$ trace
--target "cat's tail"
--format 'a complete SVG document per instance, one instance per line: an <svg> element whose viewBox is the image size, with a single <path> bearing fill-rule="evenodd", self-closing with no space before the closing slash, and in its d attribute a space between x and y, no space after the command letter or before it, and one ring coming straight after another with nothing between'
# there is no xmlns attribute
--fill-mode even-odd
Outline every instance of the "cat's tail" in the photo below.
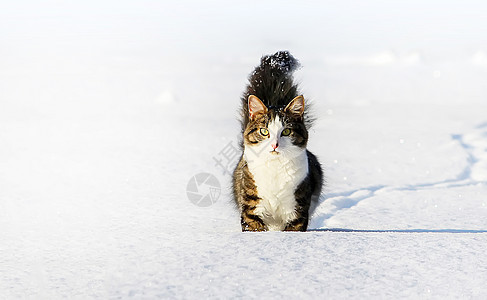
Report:
<svg viewBox="0 0 487 300"><path fill-rule="evenodd" d="M261 70L267 70L277 76L285 75L289 75L301 66L299 63L288 51L279 51L275 53L276 54L263 56L261 59L261 64L256 69L256 71Z"/></svg>
<svg viewBox="0 0 487 300"><path fill-rule="evenodd" d="M249 76L249 83L242 97L242 125L244 129L248 122L248 99L249 95L255 95L268 107L284 107L293 99L298 95L298 88L293 79L293 72L300 67L300 63L287 51L279 51L272 55L267 55L262 57L260 63Z"/></svg>

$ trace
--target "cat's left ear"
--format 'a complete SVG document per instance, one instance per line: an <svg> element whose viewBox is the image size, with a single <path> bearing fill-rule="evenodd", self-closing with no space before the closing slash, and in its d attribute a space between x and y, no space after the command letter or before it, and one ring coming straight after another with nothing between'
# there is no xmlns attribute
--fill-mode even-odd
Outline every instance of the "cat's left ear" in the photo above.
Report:
<svg viewBox="0 0 487 300"><path fill-rule="evenodd" d="M286 106L284 111L291 114L302 116L304 112L304 97L301 95L294 98L294 99L290 101L290 103Z"/></svg>
<svg viewBox="0 0 487 300"><path fill-rule="evenodd" d="M252 120L257 114L266 114L268 110L267 109L267 108L262 102L259 98L254 95L250 95L248 98L248 103L249 115Z"/></svg>

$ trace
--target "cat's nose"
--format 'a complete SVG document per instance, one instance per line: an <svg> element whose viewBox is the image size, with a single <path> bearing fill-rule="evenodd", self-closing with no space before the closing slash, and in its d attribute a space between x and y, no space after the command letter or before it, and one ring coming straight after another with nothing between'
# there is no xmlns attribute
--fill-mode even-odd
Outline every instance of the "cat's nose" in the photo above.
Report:
<svg viewBox="0 0 487 300"><path fill-rule="evenodd" d="M274 150L278 147L278 143L276 142L277 143L272 143L271 145Z"/></svg>

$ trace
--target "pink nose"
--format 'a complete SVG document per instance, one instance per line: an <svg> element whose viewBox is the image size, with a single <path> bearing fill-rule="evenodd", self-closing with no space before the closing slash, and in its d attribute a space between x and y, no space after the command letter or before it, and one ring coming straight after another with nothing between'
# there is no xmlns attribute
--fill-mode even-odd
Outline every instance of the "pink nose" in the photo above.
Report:
<svg viewBox="0 0 487 300"><path fill-rule="evenodd" d="M278 147L278 143L272 143L271 145L274 150Z"/></svg>

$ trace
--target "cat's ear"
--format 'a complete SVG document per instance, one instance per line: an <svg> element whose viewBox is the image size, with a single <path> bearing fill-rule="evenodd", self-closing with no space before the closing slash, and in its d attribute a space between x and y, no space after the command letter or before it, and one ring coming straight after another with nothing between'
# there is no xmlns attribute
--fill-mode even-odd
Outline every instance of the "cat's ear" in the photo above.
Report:
<svg viewBox="0 0 487 300"><path fill-rule="evenodd" d="M294 114L297 115L302 116L304 112L304 97L301 95L296 97L292 100L290 102L286 107L284 111L288 113Z"/></svg>
<svg viewBox="0 0 487 300"><path fill-rule="evenodd" d="M249 115L251 119L258 114L266 114L267 112L267 108L259 98L253 95L250 95L248 98L248 103Z"/></svg>

